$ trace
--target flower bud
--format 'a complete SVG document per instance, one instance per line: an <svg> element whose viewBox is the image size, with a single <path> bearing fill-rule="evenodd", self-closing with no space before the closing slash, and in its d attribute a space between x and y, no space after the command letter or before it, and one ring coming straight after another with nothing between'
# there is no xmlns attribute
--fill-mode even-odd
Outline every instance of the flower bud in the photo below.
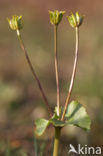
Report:
<svg viewBox="0 0 103 156"><path fill-rule="evenodd" d="M50 19L51 24L53 25L57 25L61 22L63 15L65 12L66 11L60 11L56 10L54 11L49 11Z"/></svg>
<svg viewBox="0 0 103 156"><path fill-rule="evenodd" d="M12 30L19 30L23 28L23 23L22 16L18 16L14 15L16 16L12 16L12 19L8 19L9 25Z"/></svg>
<svg viewBox="0 0 103 156"><path fill-rule="evenodd" d="M79 15L79 13L77 11L74 15L73 12L71 16L67 16L68 20L70 24L73 28L81 26L81 25L83 22L84 16Z"/></svg>

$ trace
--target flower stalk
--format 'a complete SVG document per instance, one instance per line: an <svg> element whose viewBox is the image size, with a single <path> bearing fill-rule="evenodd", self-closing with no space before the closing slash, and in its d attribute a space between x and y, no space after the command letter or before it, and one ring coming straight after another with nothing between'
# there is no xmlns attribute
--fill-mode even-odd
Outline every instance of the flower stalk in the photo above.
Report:
<svg viewBox="0 0 103 156"><path fill-rule="evenodd" d="M60 98L59 83L59 79L58 68L58 64L57 49L57 32L58 26L62 20L63 16L65 12L66 11L60 11L56 10L52 11L49 10L50 19L50 23L54 26L54 53L55 67L56 80L57 92L57 111L56 109L57 116L60 116Z"/></svg>
<svg viewBox="0 0 103 156"><path fill-rule="evenodd" d="M22 39L21 36L20 30L23 28L24 24L23 19L22 21L22 16L18 16L14 15L11 19L7 18L9 25L11 29L16 31L20 44L21 48L25 54L25 56L31 71L34 77L35 80L36 78L37 83L43 98L46 105L48 109L48 111L50 115L51 118L52 115L52 111L49 105L47 98L45 94L42 86L37 76L32 64L28 55L28 52L26 50Z"/></svg>
<svg viewBox="0 0 103 156"><path fill-rule="evenodd" d="M32 73L34 77L35 80L36 78L37 83L43 98L46 105L48 109L48 111L50 115L50 118L52 116L52 112L48 102L47 98L45 94L42 86L36 74L32 64L29 57L24 45L23 41L21 37L20 31L18 29L17 31L17 35L20 43L21 49L22 49L24 53L29 66Z"/></svg>
<svg viewBox="0 0 103 156"><path fill-rule="evenodd" d="M67 108L71 95L74 83L74 81L76 73L77 65L78 57L79 43L79 27L75 27L75 33L76 31L75 35L76 33L76 38L75 51L75 56L73 68L72 74L71 78L70 85L68 93L65 104L63 114L61 120L64 120L65 115Z"/></svg>
<svg viewBox="0 0 103 156"><path fill-rule="evenodd" d="M57 30L58 26L56 25L54 25L54 48L55 62L55 70L56 78L57 92L57 115L59 116L60 102L60 97L59 84L59 79L58 68L58 64L57 51Z"/></svg>

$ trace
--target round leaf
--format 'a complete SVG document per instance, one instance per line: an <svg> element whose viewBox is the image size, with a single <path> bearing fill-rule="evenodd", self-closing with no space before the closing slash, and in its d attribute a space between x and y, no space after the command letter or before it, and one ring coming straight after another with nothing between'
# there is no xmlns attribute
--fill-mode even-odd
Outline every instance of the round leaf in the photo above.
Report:
<svg viewBox="0 0 103 156"><path fill-rule="evenodd" d="M35 121L36 129L35 133L39 136L41 136L44 132L49 124L49 120L42 119L38 119Z"/></svg>
<svg viewBox="0 0 103 156"><path fill-rule="evenodd" d="M68 106L68 108L65 116L67 124L71 124L79 127L85 130L90 130L91 121L84 107L80 103L76 101L72 101Z"/></svg>

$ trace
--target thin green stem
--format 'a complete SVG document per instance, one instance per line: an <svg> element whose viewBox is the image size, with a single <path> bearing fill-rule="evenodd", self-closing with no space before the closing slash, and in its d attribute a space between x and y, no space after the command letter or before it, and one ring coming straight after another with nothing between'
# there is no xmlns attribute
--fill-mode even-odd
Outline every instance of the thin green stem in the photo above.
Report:
<svg viewBox="0 0 103 156"><path fill-rule="evenodd" d="M70 84L70 85L67 97L64 108L63 114L61 120L64 120L65 115L67 108L71 95L73 87L75 77L76 73L77 66L78 56L79 42L79 28L77 27L75 28L76 32L76 41L75 52L75 56L73 70L71 79Z"/></svg>
<svg viewBox="0 0 103 156"><path fill-rule="evenodd" d="M59 111L60 103L60 99L59 86L59 82L58 69L58 64L57 51L57 27L59 26L55 25L54 28L54 47L55 61L55 68L56 78L57 92L57 114L59 117Z"/></svg>
<svg viewBox="0 0 103 156"><path fill-rule="evenodd" d="M55 134L54 145L53 152L53 156L58 156L59 152L59 146L60 138L61 128L59 127L55 127Z"/></svg>
<svg viewBox="0 0 103 156"><path fill-rule="evenodd" d="M40 82L36 74L31 62L27 52L25 48L24 44L22 40L21 35L19 30L17 30L17 34L20 44L21 48L25 54L25 56L31 71L34 77L34 80L35 78L37 83L43 98L46 105L47 106L50 117L52 116L52 111L50 107L46 96Z"/></svg>

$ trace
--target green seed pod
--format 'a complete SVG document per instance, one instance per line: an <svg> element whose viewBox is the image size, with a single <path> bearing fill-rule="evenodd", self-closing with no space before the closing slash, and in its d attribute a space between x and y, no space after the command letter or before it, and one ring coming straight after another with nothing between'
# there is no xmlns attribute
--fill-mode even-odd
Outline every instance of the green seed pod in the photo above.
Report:
<svg viewBox="0 0 103 156"><path fill-rule="evenodd" d="M76 17L78 28L83 22L84 16L79 15L78 11L77 13L76 11Z"/></svg>
<svg viewBox="0 0 103 156"><path fill-rule="evenodd" d="M81 25L83 22L84 16L79 15L79 13L77 11L74 15L73 12L71 16L67 16L68 20L70 24L73 28L81 26Z"/></svg>
<svg viewBox="0 0 103 156"><path fill-rule="evenodd" d="M13 17L12 15L12 19L8 19L9 25L12 30L18 30L22 29L24 24L23 23L22 16L18 16L14 15Z"/></svg>
<svg viewBox="0 0 103 156"><path fill-rule="evenodd" d="M51 24L54 25L58 25L60 23L65 12L66 11L60 11L57 10L53 11L49 11L50 19Z"/></svg>

